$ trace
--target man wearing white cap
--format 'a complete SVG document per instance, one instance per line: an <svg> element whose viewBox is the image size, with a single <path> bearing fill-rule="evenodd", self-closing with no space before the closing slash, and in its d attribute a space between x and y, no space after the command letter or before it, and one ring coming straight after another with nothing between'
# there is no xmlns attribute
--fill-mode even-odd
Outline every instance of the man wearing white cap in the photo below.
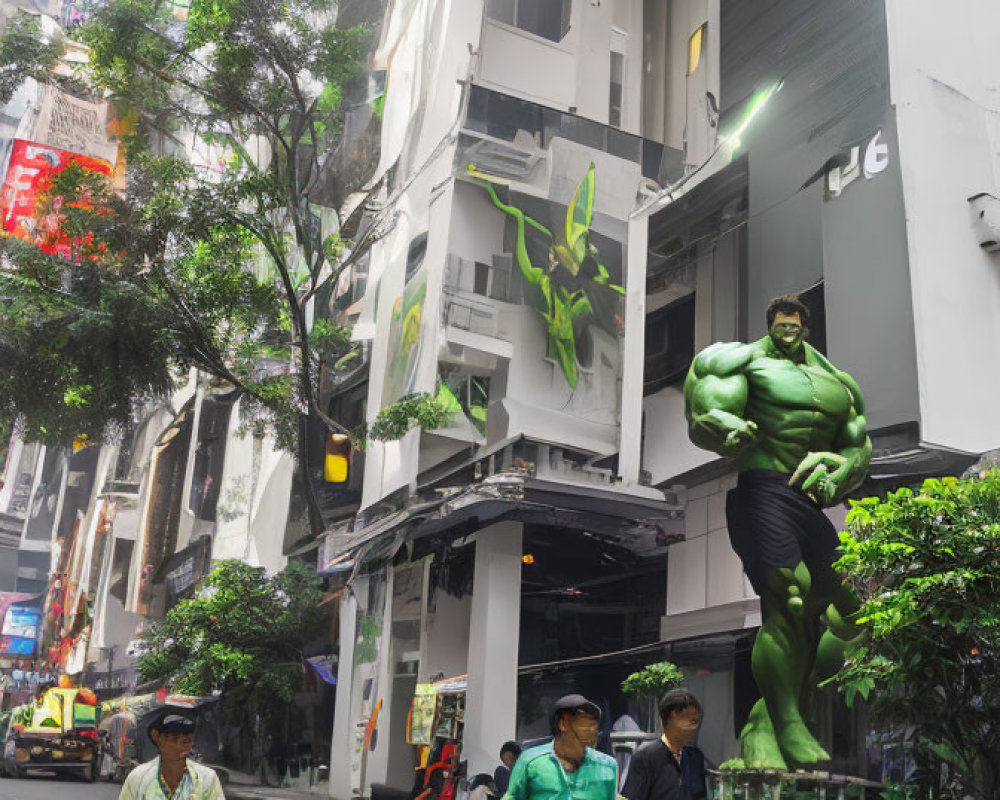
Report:
<svg viewBox="0 0 1000 800"><path fill-rule="evenodd" d="M184 714L171 711L162 714L153 721L149 728L149 737L159 750L160 755L151 761L141 765L131 772L123 786L118 800L226 800L216 772L187 758L193 746L195 726L194 720Z"/></svg>

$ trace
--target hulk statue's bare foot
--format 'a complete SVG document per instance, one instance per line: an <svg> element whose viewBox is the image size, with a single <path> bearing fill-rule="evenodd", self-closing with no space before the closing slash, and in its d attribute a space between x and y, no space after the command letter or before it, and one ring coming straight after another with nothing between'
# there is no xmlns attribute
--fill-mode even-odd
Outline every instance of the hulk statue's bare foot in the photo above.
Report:
<svg viewBox="0 0 1000 800"><path fill-rule="evenodd" d="M788 764L795 768L804 768L813 767L822 762L829 761L830 756L814 737L803 721L799 720L777 728L776 737L782 752Z"/></svg>
<svg viewBox="0 0 1000 800"><path fill-rule="evenodd" d="M830 756L816 740L802 721L790 723L776 732L762 698L755 705L741 734L743 760L748 767L786 771L792 769L811 767L830 760Z"/></svg>
<svg viewBox="0 0 1000 800"><path fill-rule="evenodd" d="M775 734L764 700L757 701L750 714L747 723L741 733L743 760L748 767L786 771L788 767Z"/></svg>

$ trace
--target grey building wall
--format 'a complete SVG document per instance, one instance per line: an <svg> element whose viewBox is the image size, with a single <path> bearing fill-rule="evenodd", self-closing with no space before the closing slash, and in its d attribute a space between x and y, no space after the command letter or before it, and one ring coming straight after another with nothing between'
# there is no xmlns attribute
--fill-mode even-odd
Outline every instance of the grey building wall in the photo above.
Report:
<svg viewBox="0 0 1000 800"><path fill-rule="evenodd" d="M904 211L894 112L887 112L882 139L889 146L887 169L870 180L862 178L851 183L840 197L831 198L822 205L822 230L829 354L834 363L852 373L864 389L869 427L874 430L895 424L919 420L920 413L912 300L910 288L910 264L907 252Z"/></svg>
<svg viewBox="0 0 1000 800"><path fill-rule="evenodd" d="M17 591L26 594L41 594L47 591L50 565L50 553L46 551L34 551L21 549L17 555Z"/></svg>
<svg viewBox="0 0 1000 800"><path fill-rule="evenodd" d="M16 591L18 564L18 554L16 546L10 544L6 545L0 544L0 592L12 592Z"/></svg>
<svg viewBox="0 0 1000 800"><path fill-rule="evenodd" d="M721 0L721 136L735 129L746 115L753 93L781 81L783 85L740 136L749 167L748 280L749 333L752 338L765 332L764 309L771 296L803 290L825 279L828 351L834 361L857 378L869 402L869 426L878 428L919 419L912 302L894 114L889 103L887 40L884 2L880 0L846 3L794 0ZM855 180L836 198L826 191L826 173L850 160L852 147L858 144L862 160L865 147L880 130L880 142L888 145L888 167L876 174Z"/></svg>

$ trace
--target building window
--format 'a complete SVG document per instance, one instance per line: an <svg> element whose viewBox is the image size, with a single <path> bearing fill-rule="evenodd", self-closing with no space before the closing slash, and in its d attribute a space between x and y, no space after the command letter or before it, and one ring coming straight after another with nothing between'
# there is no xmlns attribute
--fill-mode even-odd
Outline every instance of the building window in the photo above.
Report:
<svg viewBox="0 0 1000 800"><path fill-rule="evenodd" d="M562 41L569 29L571 6L571 0L488 0L487 9L488 18L514 26L520 29L555 42Z"/></svg>
<svg viewBox="0 0 1000 800"><path fill-rule="evenodd" d="M690 76L697 70L702 58L707 23L704 23L696 29L689 39L688 44L688 56L687 75Z"/></svg>
<svg viewBox="0 0 1000 800"><path fill-rule="evenodd" d="M646 319L645 335L644 382L644 395L654 394L669 385L680 385L683 381L694 355L695 329L695 293L691 293L648 315Z"/></svg>
<svg viewBox="0 0 1000 800"><path fill-rule="evenodd" d="M609 125L618 128L622 127L622 113L624 70L624 54L612 51L610 55L611 59L610 66L609 118Z"/></svg>
<svg viewBox="0 0 1000 800"><path fill-rule="evenodd" d="M219 398L205 398L202 405L199 421L197 445L193 467L189 497L189 510L200 520L215 521L225 458L230 418L235 398L230 396Z"/></svg>

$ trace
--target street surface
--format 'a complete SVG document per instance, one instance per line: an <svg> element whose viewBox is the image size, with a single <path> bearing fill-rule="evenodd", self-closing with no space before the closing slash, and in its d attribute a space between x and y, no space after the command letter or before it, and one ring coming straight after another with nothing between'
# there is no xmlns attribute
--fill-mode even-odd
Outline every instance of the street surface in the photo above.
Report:
<svg viewBox="0 0 1000 800"><path fill-rule="evenodd" d="M40 772L23 779L0 778L0 800L117 800L121 786L104 782L89 784L81 780L68 777L57 778Z"/></svg>

